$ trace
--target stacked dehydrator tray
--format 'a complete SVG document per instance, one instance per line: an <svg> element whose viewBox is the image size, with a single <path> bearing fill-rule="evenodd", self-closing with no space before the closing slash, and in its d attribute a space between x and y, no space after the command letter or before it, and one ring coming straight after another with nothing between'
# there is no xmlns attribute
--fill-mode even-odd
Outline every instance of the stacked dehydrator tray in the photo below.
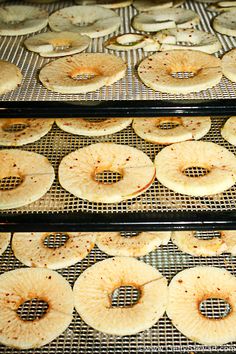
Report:
<svg viewBox="0 0 236 354"><path fill-rule="evenodd" d="M236 229L236 185L221 194L208 197L191 197L172 192L156 180L148 191L140 196L117 204L92 203L75 197L66 191L59 185L57 174L59 163L64 156L77 149L98 142L111 142L128 145L143 150L152 160L163 147L145 141L138 137L130 126L118 133L101 137L86 137L73 135L62 131L54 124L50 132L38 141L22 146L23 150L37 152L47 157L55 169L56 177L50 191L39 200L24 207L0 211L0 232L33 231L58 232L77 231L121 231L129 235L134 232L157 230L196 230L199 236L217 235L217 230ZM48 117L52 118L63 117L70 119L74 117L88 117L92 119L129 116L135 117L176 116L186 115L199 116L211 115L212 125L209 132L202 140L219 144L236 154L236 148L221 137L220 130L228 116L236 114L236 85L224 78L212 89L186 95L171 95L153 91L142 84L137 75L137 64L147 55L141 50L126 52L115 52L104 49L103 44L108 36L93 40L87 52L109 52L122 57L128 64L128 71L124 78L111 86L87 94L69 95L55 93L46 89L39 83L38 76L39 69L50 60L28 51L23 47L23 41L28 36L4 37L0 38L0 49L1 59L13 62L21 69L24 77L21 86L13 91L0 97L0 116L5 118L10 117ZM236 343L216 347L200 345L189 340L176 329L165 314L151 329L135 335L121 337L103 334L94 330L83 322L75 311L74 318L67 330L51 343L41 348L23 351L0 345L0 354L27 353L34 354L71 353L99 353L184 352L188 353L205 352L236 352ZM140 259L158 269L169 281L181 270L199 265L223 267L235 275L236 259L227 253L213 257L193 257L178 250L170 241L167 246L163 246ZM92 265L108 256L95 247L85 259L70 267L58 271L73 285L80 273ZM206 4L188 1L182 6L197 11L201 18L200 25L196 27L212 33L211 21L213 14L205 10ZM0 273L22 267L21 263L16 260L9 246L0 259ZM130 6L123 9L115 10L122 18L122 25L118 33L135 32L129 24L137 10ZM218 52L219 56L236 46L236 40L232 37L217 34L222 44L222 50ZM46 5L35 5L46 9L50 12L72 5L73 1L59 1ZM128 291L119 297L119 304L125 304L133 294ZM214 301L209 307L209 312L217 314L220 310L220 304ZM5 1L5 5L22 4L22 1ZM29 320L33 312L23 309L24 314Z"/></svg>

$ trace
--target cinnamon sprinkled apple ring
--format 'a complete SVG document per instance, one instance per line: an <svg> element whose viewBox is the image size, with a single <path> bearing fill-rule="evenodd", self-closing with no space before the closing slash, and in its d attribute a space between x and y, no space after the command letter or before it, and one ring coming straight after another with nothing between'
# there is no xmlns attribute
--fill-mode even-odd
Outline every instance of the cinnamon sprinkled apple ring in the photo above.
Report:
<svg viewBox="0 0 236 354"><path fill-rule="evenodd" d="M167 279L155 268L136 259L127 257L114 257L99 262L88 268L79 276L74 285L73 291L74 295L75 307L82 319L90 326L101 332L120 336L136 334L149 328L155 324L165 312L168 294L167 285ZM114 291L123 286L132 286L139 291L139 298L137 302L128 307L118 307L112 306L112 296Z"/></svg>
<svg viewBox="0 0 236 354"><path fill-rule="evenodd" d="M221 345L236 340L236 327L235 329L236 315L235 307L236 299L236 277L225 269L207 266L200 266L192 268L186 269L178 273L171 281L169 285L169 294L168 299L167 314L176 328L187 337L195 342L207 345ZM223 310L222 301L225 301Z"/></svg>
<svg viewBox="0 0 236 354"><path fill-rule="evenodd" d="M234 10L230 10L230 11L220 13L219 15L214 18L212 25L215 31L225 35L232 36L236 37L236 21L235 16L236 18L236 7Z"/></svg>
<svg viewBox="0 0 236 354"><path fill-rule="evenodd" d="M61 58L49 63L42 68L39 75L39 79L46 88L53 91L66 94L70 94L85 93L97 90L103 86L108 86L114 83L124 77L126 70L126 65L122 59L111 54L99 53L82 53L69 57ZM77 79L79 75L81 77Z"/></svg>
<svg viewBox="0 0 236 354"><path fill-rule="evenodd" d="M89 45L91 40L88 36L73 32L44 32L46 33L41 33L33 36L26 39L24 43L27 49L40 54L43 57L57 57L71 55L81 52L86 49Z"/></svg>
<svg viewBox="0 0 236 354"><path fill-rule="evenodd" d="M77 150L64 157L61 162L59 168L59 181L63 188L78 197L92 202L115 203L120 202L124 200L133 198L145 192L151 185L155 177L155 168L152 162L148 156L140 150L124 145L120 145L112 143L97 143ZM109 173L115 175L115 181L111 176L109 180Z"/></svg>
<svg viewBox="0 0 236 354"><path fill-rule="evenodd" d="M156 177L163 185L176 192L193 196L203 196L212 195L223 192L235 184L236 180L236 158L233 153L232 153L225 148L212 142L194 141L188 141L170 145L162 149L157 155L155 159L156 171ZM188 168L200 168L204 170L195 177L191 175Z"/></svg>
<svg viewBox="0 0 236 354"><path fill-rule="evenodd" d="M224 12L231 11L236 9L236 1L220 1L215 4L210 4L207 8L208 11L219 13Z"/></svg>
<svg viewBox="0 0 236 354"><path fill-rule="evenodd" d="M15 89L16 88L20 85L23 77L20 69L14 64L6 61L0 60L0 95L8 92Z"/></svg>
<svg viewBox="0 0 236 354"><path fill-rule="evenodd" d="M222 70L223 74L225 77L233 82L236 82L236 49L232 49L223 55L222 62Z"/></svg>
<svg viewBox="0 0 236 354"><path fill-rule="evenodd" d="M0 342L4 344L19 349L26 349L40 347L52 341L66 330L73 318L73 309L74 307L72 290L67 280L55 271L41 268L21 268L0 274ZM39 301L44 303L40 307L44 309L41 316L40 311L34 311ZM28 309L28 313L24 310L24 306Z"/></svg>
<svg viewBox="0 0 236 354"><path fill-rule="evenodd" d="M212 55L198 51L184 50L171 50L173 51L168 51L157 53L146 58L141 62L138 68L138 75L145 85L155 90L167 93L176 94L186 94L192 92L198 92L212 87L219 83L222 77L221 60Z"/></svg>
<svg viewBox="0 0 236 354"><path fill-rule="evenodd" d="M160 46L158 42L153 40L151 36L149 35L140 34L136 33L127 33L109 38L104 44L105 47L112 50L123 51L128 51L137 49L142 48L146 51L145 47L148 47L150 51L153 50L158 50Z"/></svg>
<svg viewBox="0 0 236 354"><path fill-rule="evenodd" d="M143 256L147 254L155 249L161 245L166 245L170 239L171 232L165 231L167 232L142 232L136 236L128 237L124 237L118 232L106 232L96 233L96 244L100 250L109 255L114 256L125 256L138 257Z"/></svg>
<svg viewBox="0 0 236 354"><path fill-rule="evenodd" d="M107 35L117 30L121 24L121 20L119 16L112 10L104 8L100 6L93 5L89 6L73 6L64 8L57 11L50 15L49 20L49 25L52 30L57 32L68 31L75 32L87 35L92 38L96 38Z"/></svg>
<svg viewBox="0 0 236 354"><path fill-rule="evenodd" d="M156 118L134 118L133 124L133 128L136 134L145 140L153 143L162 144L170 144L187 140L197 140L203 137L210 129L211 125L211 121L210 117L160 117ZM164 128L168 126L168 130Z"/></svg>
<svg viewBox="0 0 236 354"><path fill-rule="evenodd" d="M137 10L141 12L152 11L152 10L168 8L177 7L183 4L184 2L184 0L134 0L133 5Z"/></svg>
<svg viewBox="0 0 236 354"><path fill-rule="evenodd" d="M47 26L48 20L48 13L44 10L37 7L32 6L18 5L14 5L10 6L6 6L0 7L0 35L11 36L16 36L23 35L31 33L38 31Z"/></svg>
<svg viewBox="0 0 236 354"><path fill-rule="evenodd" d="M26 205L35 201L42 197L50 188L53 182L55 176L53 167L45 156L32 152L25 151L17 149L5 149L0 151L0 183L1 187L0 192L0 209L14 208Z"/></svg>
<svg viewBox="0 0 236 354"><path fill-rule="evenodd" d="M7 146L19 146L37 141L38 140L49 132L54 122L54 119L46 118L0 118L0 145Z"/></svg>
<svg viewBox="0 0 236 354"><path fill-rule="evenodd" d="M160 30L177 27L180 28L190 28L199 23L199 15L194 12L193 11L181 8L170 8L168 9L156 10L140 13L132 18L132 27L139 31L156 32Z"/></svg>
<svg viewBox="0 0 236 354"><path fill-rule="evenodd" d="M227 252L231 253L234 256L236 256L236 231L234 230L226 230L224 231L220 231L221 237L225 242L227 246Z"/></svg>
<svg viewBox="0 0 236 354"><path fill-rule="evenodd" d="M202 256L206 257L211 256L216 256L222 254L223 252L227 252L227 246L225 241L223 237L219 238L220 237L214 237L210 239L201 239L197 238L194 231L182 231L178 232L173 231L171 237L171 239L174 244L178 246L181 251L192 255L193 256Z"/></svg>
<svg viewBox="0 0 236 354"><path fill-rule="evenodd" d="M179 49L198 50L210 54L214 53L220 50L222 46L221 43L216 36L212 34L207 32L194 29L176 28L172 28L174 29L169 29L160 31L156 33L153 37L154 40L160 43L160 51Z"/></svg>
<svg viewBox="0 0 236 354"><path fill-rule="evenodd" d="M133 119L131 118L108 118L94 121L90 121L89 118L73 118L69 120L68 118L63 118L59 119L56 119L56 123L60 129L70 133L75 134L86 136L102 136L115 133L120 131L124 129L129 125L130 125Z"/></svg>
<svg viewBox="0 0 236 354"><path fill-rule="evenodd" d="M16 258L26 265L32 267L38 267L54 269L59 269L71 266L85 258L94 246L95 240L95 233L77 232L71 232L59 233L51 232L45 233L33 232L29 233L23 232L25 233L14 233L12 240L12 249ZM55 247L47 247L51 244Z"/></svg>
<svg viewBox="0 0 236 354"><path fill-rule="evenodd" d="M210 239L201 239L197 238L194 231L190 231L172 232L171 238L173 243L177 245L180 250L194 256L215 256L223 253L224 252L228 252L232 254L232 255L236 255L236 231L231 230L229 231L218 231L220 237L214 237Z"/></svg>
<svg viewBox="0 0 236 354"><path fill-rule="evenodd" d="M221 130L221 134L223 138L231 144L235 146L236 146L236 116L231 116L226 122Z"/></svg>

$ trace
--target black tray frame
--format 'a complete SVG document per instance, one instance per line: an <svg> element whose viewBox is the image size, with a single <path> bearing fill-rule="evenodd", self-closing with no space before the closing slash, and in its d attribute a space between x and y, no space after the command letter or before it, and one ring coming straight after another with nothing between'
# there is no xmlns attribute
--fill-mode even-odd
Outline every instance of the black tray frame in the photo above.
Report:
<svg viewBox="0 0 236 354"><path fill-rule="evenodd" d="M173 116L208 116L206 115L215 116L223 115L227 116L236 114L236 99L232 99L213 100L149 100L143 101L139 100L129 101L19 101L15 102L11 101L5 101L0 103L0 117L4 118L25 117L48 117L52 118L63 117L119 117L131 116L136 117Z"/></svg>
<svg viewBox="0 0 236 354"><path fill-rule="evenodd" d="M218 212L206 212L200 211L198 212L168 212L150 213L146 212L130 213L102 213L98 214L92 213L72 213L68 214L58 213L43 213L39 214L35 213L19 214L0 214L0 232L14 232L18 231L31 232L41 232L98 231L150 231L193 230L231 230L236 229L236 211Z"/></svg>

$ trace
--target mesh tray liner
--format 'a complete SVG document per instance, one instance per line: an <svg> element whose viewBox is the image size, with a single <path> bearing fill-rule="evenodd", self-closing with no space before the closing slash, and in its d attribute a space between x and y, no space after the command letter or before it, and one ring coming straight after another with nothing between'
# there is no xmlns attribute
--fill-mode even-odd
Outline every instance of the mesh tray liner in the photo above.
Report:
<svg viewBox="0 0 236 354"><path fill-rule="evenodd" d="M224 193L206 197L192 197L175 193L162 185L156 180L153 184L150 189L140 196L124 202L112 204L92 203L75 197L60 186L57 174L59 164L62 158L69 153L79 148L99 142L113 142L119 144L126 144L141 150L144 152L153 160L158 152L163 148L163 145L156 145L146 142L137 136L131 127L129 127L118 133L101 137L83 137L64 132L58 128L54 123L53 129L44 137L37 142L20 147L23 150L36 152L48 157L54 168L56 173L56 177L52 186L48 193L39 200L24 207L9 210L7 209L0 211L3 215L7 212L14 214L31 213L45 213L52 212L56 213L61 212L65 213L76 212L109 213L152 212L187 211L191 212L202 211L220 211L235 210L236 204L236 184ZM225 119L219 118L212 118L212 122L211 131L201 140L217 143L236 153L236 148L224 140L221 136L220 129L224 123ZM193 173L198 176L198 169Z"/></svg>
<svg viewBox="0 0 236 354"><path fill-rule="evenodd" d="M119 31L115 32L108 36L93 40L86 52L106 52L120 56L128 63L128 68L126 77L109 87L105 87L97 91L86 94L77 94L65 95L52 92L44 88L38 81L38 73L41 68L52 59L43 59L38 54L27 51L23 45L24 40L33 34L25 36L10 37L4 36L1 38L0 47L1 59L15 63L22 71L24 78L20 87L13 91L0 97L1 101L83 101L90 100L94 101L127 100L149 100L202 99L221 99L236 98L236 85L224 78L213 88L196 93L175 95L156 92L146 87L138 78L136 70L136 66L145 56L149 56L151 53L144 53L141 49L128 52L109 51L103 48L104 41L112 36L120 33L135 32L130 25L131 19L138 12L131 6L115 11L122 17L122 24ZM194 1L188 1L182 6L191 9L200 14L201 24L195 27L215 34L210 23L214 15L212 12L205 11L206 4L195 3ZM220 56L225 52L236 46L236 38L222 35L216 33L222 43L223 49L217 54ZM63 7L74 5L73 1L61 1L46 5L41 5L41 7L46 9L51 13ZM9 4L22 5L22 1L9 1L3 4ZM46 32L45 28L40 32ZM23 2L29 6L30 3Z"/></svg>
<svg viewBox="0 0 236 354"><path fill-rule="evenodd" d="M75 354L79 353L83 354L88 353L132 353L183 352L191 353L202 352L235 352L236 348L236 343L231 343L221 346L207 346L194 343L176 330L166 315L165 315L150 329L135 335L121 337L103 334L86 325L80 318L78 314L74 310L74 319L66 331L51 343L41 348L21 351L0 345L0 354L7 354L25 353L30 354ZM193 257L178 250L176 246L169 242L167 246L162 246L141 259L159 270L170 281L175 274L184 269L195 266L203 265L223 267L235 275L236 258L226 254L216 257ZM72 287L77 278L83 271L96 262L109 257L95 247L85 259L73 266L57 271L61 274L69 281ZM0 258L0 273L24 266L13 256L10 246ZM219 313L219 308L217 304L208 305L208 311L217 314ZM120 304L125 303L125 298L130 299L130 292L127 291L122 297L119 297ZM202 233L198 231L198 235L206 236L211 234L206 232Z"/></svg>

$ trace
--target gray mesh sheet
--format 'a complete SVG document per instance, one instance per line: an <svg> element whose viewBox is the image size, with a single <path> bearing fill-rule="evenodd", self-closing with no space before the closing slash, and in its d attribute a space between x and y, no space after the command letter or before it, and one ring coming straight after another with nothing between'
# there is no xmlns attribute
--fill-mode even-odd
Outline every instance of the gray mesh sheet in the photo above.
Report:
<svg viewBox="0 0 236 354"><path fill-rule="evenodd" d="M0 97L0 101L84 101L88 100L97 101L128 100L153 100L198 99L221 99L236 98L236 85L224 78L214 88L195 93L175 95L157 92L147 88L138 78L136 67L143 58L150 55L152 53L144 53L141 49L128 52L109 51L103 47L104 41L113 36L122 33L135 32L130 25L132 17L138 12L131 6L121 9L115 10L120 16L122 20L122 24L119 30L107 36L97 39L93 39L91 45L86 51L89 52L102 52L114 54L119 56L127 62L128 68L126 76L121 80L111 86L102 88L94 92L83 94L61 94L52 92L43 87L38 80L38 71L52 59L41 58L38 54L27 51L24 47L23 43L26 38L32 35L12 37L2 36L0 42L0 59L9 61L17 65L22 71L24 78L20 87L15 90ZM200 15L201 19L201 24L195 27L209 32L214 33L210 23L215 14L205 10L206 4L195 3L194 1L188 1L182 6L192 9ZM216 33L222 44L223 48L218 54L220 56L225 52L236 46L236 41L234 37L222 35ZM61 8L73 5L73 1L61 1L46 5L37 5L48 10L51 13ZM28 2L16 1L9 1L3 4L29 4ZM48 29L44 29L40 32L44 32Z"/></svg>
<svg viewBox="0 0 236 354"><path fill-rule="evenodd" d="M236 185L223 193L212 196L204 197L192 197L175 193L164 186L156 180L146 192L135 198L115 204L93 203L75 197L60 186L57 174L59 164L62 158L74 150L99 142L111 142L119 144L125 144L141 150L149 156L153 161L156 155L163 147L163 145L157 145L144 141L136 135L131 126L120 132L115 134L102 137L83 137L64 132L58 128L54 124L53 129L44 137L37 142L19 147L23 150L36 152L48 157L56 172L56 176L50 191L37 201L21 208L0 211L2 214L9 212L13 214L18 214L36 212L34 213L60 212L67 213L81 211L81 212L104 213L158 212L183 211L220 211L235 210L236 206ZM224 146L236 155L236 148L227 142L221 137L220 130L226 120L222 118L212 118L212 122L211 131L201 140L210 141Z"/></svg>
<svg viewBox="0 0 236 354"><path fill-rule="evenodd" d="M122 337L103 334L93 329L84 323L78 314L74 310L74 318L67 330L56 339L49 344L41 348L21 351L0 345L0 354L21 354L25 353L30 354L75 354L79 353L83 354L90 353L98 354L103 353L134 353L183 352L187 353L206 352L236 352L236 343L231 343L221 346L207 346L195 343L189 340L176 329L165 314L153 327L145 331L135 335ZM178 250L176 246L169 242L168 246L163 246L145 256L139 258L156 268L170 281L175 274L182 270L187 268L201 265L223 267L236 276L236 258L226 253L220 256L214 257L195 257L185 254ZM73 266L57 271L61 274L69 281L72 286L79 275L90 266L99 261L108 258L108 256L95 247L85 259ZM15 269L23 266L14 256L9 246L5 252L0 258L0 273ZM220 308L214 303L207 309L217 314ZM125 296L129 297L130 292L126 292ZM202 235L200 231L197 235Z"/></svg>

